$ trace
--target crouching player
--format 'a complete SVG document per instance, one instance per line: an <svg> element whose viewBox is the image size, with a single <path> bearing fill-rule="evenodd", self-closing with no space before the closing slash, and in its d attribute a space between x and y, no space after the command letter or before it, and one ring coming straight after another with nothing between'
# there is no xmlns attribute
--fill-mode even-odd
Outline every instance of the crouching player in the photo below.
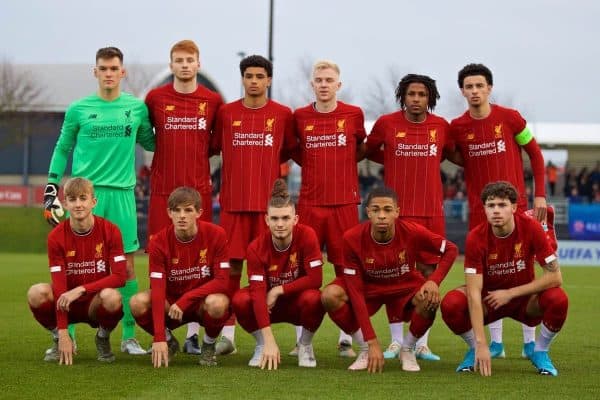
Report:
<svg viewBox="0 0 600 400"><path fill-rule="evenodd" d="M134 296L131 300L131 309L137 323L145 330L154 336L152 347L152 363L157 369L163 364L168 367L169 360L179 349L179 344L171 330L190 322L197 322L206 328L198 363L207 366L216 366L215 349L215 340L229 316L229 299L228 295L229 273L228 251L225 231L220 227L208 222L198 220L202 212L200 195L196 190L186 187L181 187L174 190L168 198L168 214L173 224L158 232L148 245L149 259L150 289Z"/></svg>
<svg viewBox="0 0 600 400"><path fill-rule="evenodd" d="M440 302L439 285L447 274L457 254L457 248L453 243L415 223L400 220L397 196L393 190L384 187L374 189L367 198L367 213L369 220L344 232L344 259L343 280L340 276L323 290L322 299L324 306L332 320L344 331L351 334L361 350L349 370L367 370L371 372L382 372L384 362L383 354L369 318L384 304L396 321L410 321L410 327L401 347L400 356L403 371L419 371L420 367L416 361L415 346L417 339L424 335L434 322L435 313ZM426 278L415 268L419 253L435 253L441 256L436 270Z"/></svg>
<svg viewBox="0 0 600 400"><path fill-rule="evenodd" d="M547 354L550 344L566 320L568 305L567 295L560 287L563 278L551 243L539 222L521 213L516 213L518 193L510 183L501 181L485 185L481 196L487 220L474 228L467 236L464 265L466 285L448 292L442 302L441 308L443 319L451 330L462 337L469 347L463 361L457 368L457 372L480 370L482 376L491 376L491 358L483 326L502 318L510 317L530 326L536 326L541 322L541 328L532 353L528 355L540 374L557 376L558 372ZM543 269L543 275L536 278L533 266L535 257Z"/></svg>
<svg viewBox="0 0 600 400"><path fill-rule="evenodd" d="M318 240L313 229L299 223L295 207L288 193L285 181L277 179L274 184L265 219L269 230L261 234L249 245L247 253L247 270L250 286L239 290L233 299L233 308L240 324L245 330L253 335L256 341L255 351L249 365L253 367L276 369L280 362L280 352L271 328L271 323L286 322L303 327L299 341L298 363L299 367L317 367L312 345L313 335L322 322L325 312L321 304L319 289L322 283L322 256Z"/></svg>
<svg viewBox="0 0 600 400"><path fill-rule="evenodd" d="M121 294L115 289L124 286L126 279L126 263L120 231L117 226L100 217L92 215L92 209L97 205L92 182L83 178L71 178L64 187L65 207L69 213L69 218L58 225L48 236L48 257L52 284L42 283L33 285L28 292L28 302L35 319L53 334L54 345L45 355L45 361L57 361L61 364L71 365L73 361L74 345L67 329L68 324L83 322L98 328L95 339L99 362L113 362L115 357L111 350L109 336L123 315Z"/></svg>

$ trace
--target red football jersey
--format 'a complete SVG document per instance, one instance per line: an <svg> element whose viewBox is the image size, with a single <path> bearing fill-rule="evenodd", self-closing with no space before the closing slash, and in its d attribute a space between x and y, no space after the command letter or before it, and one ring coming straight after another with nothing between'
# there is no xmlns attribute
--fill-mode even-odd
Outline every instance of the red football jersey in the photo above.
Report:
<svg viewBox="0 0 600 400"><path fill-rule="evenodd" d="M171 304L176 303L183 311L194 302L211 294L220 293L229 295L228 291L229 279L229 262L227 241L225 231L220 227L208 222L198 221L198 232L194 239L188 242L182 242L176 237L173 225L165 228L158 233L149 243L149 267L155 342L165 341L164 305L166 300Z"/></svg>
<svg viewBox="0 0 600 400"><path fill-rule="evenodd" d="M300 292L309 289L319 289L322 283L322 256L317 238L313 229L305 225L299 224L294 227L291 245L285 250L277 250L273 244L271 232L266 231L254 240L248 247L247 260L247 271L253 307L259 327L269 326L270 322L266 300L267 291L276 286L283 285L284 296Z"/></svg>
<svg viewBox="0 0 600 400"><path fill-rule="evenodd" d="M386 185L394 190L398 196L398 204L401 216L443 216L443 194L441 178L440 165L443 158L443 150L447 146L448 124L443 118L433 114L427 114L425 121L418 123L412 122L406 119L404 111L398 111L380 117L375 123L370 134L367 138L367 148L369 153L378 151L383 144L384 160L384 181Z"/></svg>
<svg viewBox="0 0 600 400"><path fill-rule="evenodd" d="M126 279L126 261L123 249L121 234L117 226L103 218L94 215L94 224L91 231L83 235L73 232L68 219L60 223L48 236L48 258L51 275L54 298L58 299L64 292L79 286L83 286L87 293L94 293L106 288L116 288L124 286ZM68 324L67 312L56 310L57 324L58 329L66 329Z"/></svg>
<svg viewBox="0 0 600 400"><path fill-rule="evenodd" d="M217 111L222 103L220 95L200 85L195 92L187 94L175 92L172 82L149 92L145 100L156 137L156 149L153 157L151 169L151 189L154 194L168 195L176 188L182 186L192 187L204 194L213 192L210 178L209 147Z"/></svg>
<svg viewBox="0 0 600 400"><path fill-rule="evenodd" d="M364 125L364 116L362 110L358 107L338 101L336 109L327 113L317 112L313 104L297 109L294 114L295 130L299 143L301 163L301 185L299 202L307 205L328 206L359 203L360 197L358 186L357 159L356 160L357 145L363 142L366 136Z"/></svg>
<svg viewBox="0 0 600 400"><path fill-rule="evenodd" d="M480 199L481 192L487 183L503 180L512 183L519 193L518 204L519 210L523 211L527 210L527 199L525 189L521 148L514 138L526 128L526 122L518 111L496 105L491 105L491 114L484 119L475 119L467 112L452 121L450 125L451 139L461 154L464 161L464 169L470 212L484 215L483 205Z"/></svg>
<svg viewBox="0 0 600 400"><path fill-rule="evenodd" d="M221 177L220 203L223 210L230 212L265 212L270 196L273 183L280 175L280 167L283 152L287 153L296 146L293 131L292 114L289 108L271 100L263 107L256 109L245 107L241 99L223 106L219 111L213 144L213 152L221 151L223 162Z"/></svg>
<svg viewBox="0 0 600 400"><path fill-rule="evenodd" d="M519 213L515 213L515 229L508 237L500 238L495 236L489 223L485 222L479 225L469 233L466 240L464 269L466 274L483 274L483 291L491 291L501 289L507 289L528 283L535 279L534 262L534 256L541 265L545 265L557 259L540 223L532 218Z"/></svg>
<svg viewBox="0 0 600 400"><path fill-rule="evenodd" d="M428 278L439 285L447 274L457 254L457 248L453 243L415 223L397 219L395 227L395 234L392 240L387 243L378 243L371 237L371 225L370 221L357 225L344 233L344 266L343 275L348 287L349 295L355 314L363 333L365 340L369 340L375 336L369 317L365 299L375 297L392 295L403 296L409 295L424 284L426 280L416 268L420 253L440 254L441 258L437 268Z"/></svg>

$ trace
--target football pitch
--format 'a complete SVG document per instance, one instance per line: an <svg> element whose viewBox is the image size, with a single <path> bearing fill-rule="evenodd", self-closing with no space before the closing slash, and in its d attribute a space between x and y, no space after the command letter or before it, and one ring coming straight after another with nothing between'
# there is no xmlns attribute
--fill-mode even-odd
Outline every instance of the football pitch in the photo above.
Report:
<svg viewBox="0 0 600 400"><path fill-rule="evenodd" d="M238 327L236 331L237 354L218 358L218 367L200 367L195 356L179 353L167 368L153 369L149 356L132 356L119 353L120 327L110 337L117 359L111 366L97 362L92 329L85 325L77 325L78 352L71 367L43 362L43 351L51 345L50 335L41 328L33 318L26 304L26 293L30 284L49 281L46 255L40 254L14 254L0 253L0 371L1 399L59 398L64 399L171 399L201 398L206 399L365 399L443 399L556 398L599 399L600 392L600 268L568 267L562 269L565 287L570 299L569 315L565 326L551 348L551 356L560 373L558 377L538 376L530 362L520 358L522 338L520 325L508 319L504 323L504 340L507 358L493 361L493 377L486 378L473 374L460 374L453 372L467 350L462 340L451 333L438 314L430 336L430 348L443 359L437 362L420 361L421 373L410 373L402 371L398 360L387 360L383 374L370 375L365 372L351 372L346 369L352 360L338 357L335 345L339 332L327 316L315 337L314 344L318 366L314 369L298 368L296 359L286 355L294 345L295 339L293 326L285 324L274 325L274 330L282 355L282 363L278 371L263 371L246 366L254 347L251 336ZM462 283L462 264L457 262L442 285L442 294ZM372 318L382 347L389 343L389 333L383 311ZM136 268L140 281L140 288L147 288L147 258L143 255L136 257ZM145 347L151 343L151 337L137 328L138 339ZM175 331L180 343L184 342L185 326ZM327 265L324 283L331 280L331 269Z"/></svg>

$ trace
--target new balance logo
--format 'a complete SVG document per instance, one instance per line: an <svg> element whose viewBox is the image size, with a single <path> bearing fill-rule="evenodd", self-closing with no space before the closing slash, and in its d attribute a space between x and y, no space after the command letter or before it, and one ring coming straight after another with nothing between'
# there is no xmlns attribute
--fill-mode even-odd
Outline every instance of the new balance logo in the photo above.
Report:
<svg viewBox="0 0 600 400"><path fill-rule="evenodd" d="M340 146L346 146L346 135L344 134L339 134L337 137L337 145Z"/></svg>
<svg viewBox="0 0 600 400"><path fill-rule="evenodd" d="M97 114L90 114L88 118L89 119L97 119Z"/></svg>

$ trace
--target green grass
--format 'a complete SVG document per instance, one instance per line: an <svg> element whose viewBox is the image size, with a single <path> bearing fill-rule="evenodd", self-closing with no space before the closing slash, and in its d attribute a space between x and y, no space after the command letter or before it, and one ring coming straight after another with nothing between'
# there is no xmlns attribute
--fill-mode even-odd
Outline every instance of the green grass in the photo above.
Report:
<svg viewBox="0 0 600 400"><path fill-rule="evenodd" d="M335 348L338 332L327 316L315 339L315 349L318 365L317 369L302 369L296 366L296 359L285 355L294 345L294 329L288 324L278 324L274 328L282 354L282 365L278 371L260 371L246 366L254 348L251 337L239 327L236 332L238 355L219 357L219 367L201 368L193 356L178 354L167 369L152 369L149 356L129 356L117 352L117 361L111 365L103 365L96 361L92 329L82 324L76 329L79 352L72 367L60 366L42 361L43 353L50 344L50 336L36 323L26 305L25 294L30 284L50 280L44 254L0 254L0 322L0 378L2 399L64 398L69 399L148 399L181 398L310 399L315 398L344 399L425 398L429 399L518 398L600 398L600 383L596 380L600 369L600 314L598 310L598 295L600 291L600 268L563 268L565 287L570 297L570 308L567 323L551 349L552 357L560 373L557 378L537 376L529 362L520 358L521 346L520 324L506 319L504 337L507 359L493 361L493 376L487 379L474 374L458 374L453 371L464 355L465 347L461 339L451 333L438 315L430 336L430 347L443 358L441 362L421 362L421 373L402 372L398 361L388 361L383 374L373 375L345 370L352 360L338 358ZM373 318L382 346L388 345L389 333L382 312ZM443 292L462 283L462 273L458 262L444 283ZM137 256L137 268L141 288L147 287L145 256ZM144 345L150 344L152 338L138 330L138 337ZM120 327L112 336L113 349L118 350ZM186 332L183 326L175 332L182 343Z"/></svg>
<svg viewBox="0 0 600 400"><path fill-rule="evenodd" d="M0 207L0 238L2 238L2 242L1 246L2 252L13 252L42 253L46 253L46 242L47 236L51 229L50 225L46 222L43 216L43 209L38 207Z"/></svg>

